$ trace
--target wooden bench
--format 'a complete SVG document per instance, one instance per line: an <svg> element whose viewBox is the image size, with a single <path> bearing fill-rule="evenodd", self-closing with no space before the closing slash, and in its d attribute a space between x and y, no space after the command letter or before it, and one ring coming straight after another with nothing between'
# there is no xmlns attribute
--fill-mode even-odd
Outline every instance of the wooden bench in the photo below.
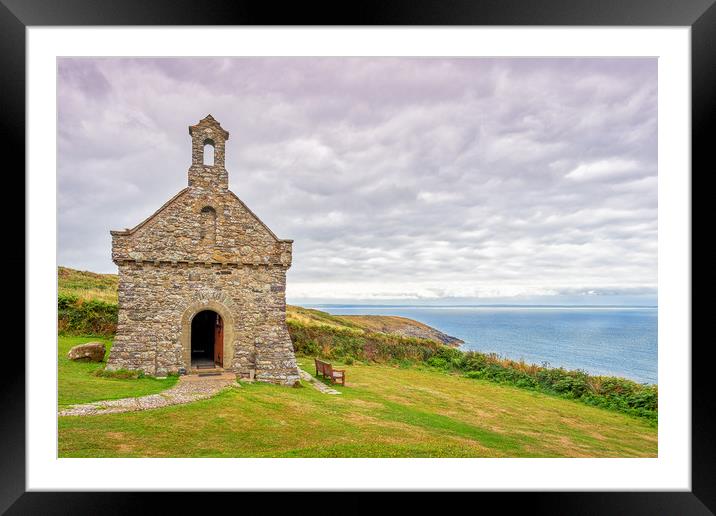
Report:
<svg viewBox="0 0 716 516"><path fill-rule="evenodd" d="M345 370L334 369L330 363L324 362L318 359L314 359L316 368L316 376L320 375L331 380L332 383L336 383L340 382L341 385L345 386Z"/></svg>

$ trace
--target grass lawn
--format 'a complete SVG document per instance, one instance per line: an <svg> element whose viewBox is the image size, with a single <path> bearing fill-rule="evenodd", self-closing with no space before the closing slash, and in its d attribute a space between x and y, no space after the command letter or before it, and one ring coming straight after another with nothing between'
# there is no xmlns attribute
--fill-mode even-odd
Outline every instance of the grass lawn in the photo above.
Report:
<svg viewBox="0 0 716 516"><path fill-rule="evenodd" d="M177 379L173 377L161 380L151 378L131 379L121 379L97 377L92 375L94 371L103 367L105 363L100 363L72 361L67 358L67 353L72 346L93 341L103 342L107 347L106 359L109 355L111 344L110 340L98 337L86 337L58 336L58 405L61 407L69 405L95 401L137 396L156 393L166 389L174 385Z"/></svg>
<svg viewBox="0 0 716 516"><path fill-rule="evenodd" d="M521 389L417 367L401 368L388 365L356 365L345 366L349 385L335 387L343 393L337 396L324 395L305 383L302 389L255 383L226 391L212 399L149 411L99 416L59 418L59 456L64 457L657 457L657 429L646 421L584 404ZM159 391L157 380L106 380L73 370L71 378L62 378L69 366L63 364L61 347L60 399L77 401L83 395L98 399L101 392L128 396L134 384L135 395ZM312 359L300 358L303 369L312 372Z"/></svg>

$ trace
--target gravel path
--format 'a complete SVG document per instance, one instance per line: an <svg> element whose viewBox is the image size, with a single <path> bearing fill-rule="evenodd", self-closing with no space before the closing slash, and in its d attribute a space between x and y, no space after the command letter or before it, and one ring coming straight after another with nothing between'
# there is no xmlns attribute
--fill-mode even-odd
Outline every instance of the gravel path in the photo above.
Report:
<svg viewBox="0 0 716 516"><path fill-rule="evenodd" d="M210 398L229 386L241 387L236 381L236 374L225 373L217 376L201 376L195 375L181 376L175 386L161 393L139 397L102 401L72 406L59 412L59 416L81 416L107 414L146 410L173 405L189 403L198 400Z"/></svg>
<svg viewBox="0 0 716 516"><path fill-rule="evenodd" d="M311 383L314 388L323 393L327 394L336 395L341 394L340 392L332 388L313 377L311 374L301 369L299 369L300 378Z"/></svg>

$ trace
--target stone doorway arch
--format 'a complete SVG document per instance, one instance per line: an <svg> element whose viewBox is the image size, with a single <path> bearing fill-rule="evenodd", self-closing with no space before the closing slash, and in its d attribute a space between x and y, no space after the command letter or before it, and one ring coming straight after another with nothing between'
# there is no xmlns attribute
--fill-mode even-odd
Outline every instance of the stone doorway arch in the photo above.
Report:
<svg viewBox="0 0 716 516"><path fill-rule="evenodd" d="M193 302L186 308L182 316L181 325L181 334L182 356L183 366L185 370L190 371L192 366L191 340L192 322L195 316L201 312L208 311L214 312L222 319L223 327L223 369L233 369L233 364L235 352L234 331L234 318L229 308L221 302L214 300L208 300L204 299Z"/></svg>

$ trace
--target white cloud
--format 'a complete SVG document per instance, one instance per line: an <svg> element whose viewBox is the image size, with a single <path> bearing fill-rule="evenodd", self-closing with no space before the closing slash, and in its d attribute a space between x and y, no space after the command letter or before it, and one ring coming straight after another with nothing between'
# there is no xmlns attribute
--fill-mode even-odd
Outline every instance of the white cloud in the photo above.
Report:
<svg viewBox="0 0 716 516"><path fill-rule="evenodd" d="M581 181L612 179L628 176L628 174L639 170L639 163L633 160L629 160L617 158L612 158L584 164L581 164L566 175L566 178Z"/></svg>

